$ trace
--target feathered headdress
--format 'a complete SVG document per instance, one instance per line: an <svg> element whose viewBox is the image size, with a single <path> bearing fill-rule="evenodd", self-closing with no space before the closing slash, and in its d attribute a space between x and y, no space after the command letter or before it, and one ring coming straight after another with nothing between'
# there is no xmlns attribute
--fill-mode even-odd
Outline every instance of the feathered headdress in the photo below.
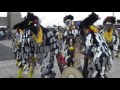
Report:
<svg viewBox="0 0 120 90"><path fill-rule="evenodd" d="M94 24L99 18L99 16L95 13L93 11L91 15L90 15L81 22L79 26L80 29L86 28Z"/></svg>
<svg viewBox="0 0 120 90"><path fill-rule="evenodd" d="M71 15L68 15L64 17L63 22L64 22L69 19L72 20L75 18Z"/></svg>
<svg viewBox="0 0 120 90"><path fill-rule="evenodd" d="M103 21L103 25L108 24L106 23L115 24L116 22L116 18L117 17L109 16Z"/></svg>
<svg viewBox="0 0 120 90"><path fill-rule="evenodd" d="M35 23L34 24L38 22L39 20L39 18L32 13L29 13L28 11L27 16L26 18L29 23L30 26L31 23Z"/></svg>
<svg viewBox="0 0 120 90"><path fill-rule="evenodd" d="M24 21L22 21L22 22L15 25L14 25L13 29L17 29L18 28L23 30L24 29L28 29L29 28L33 33L37 35L37 27L33 25L36 24L38 25L39 23L39 18L32 13L29 13L28 11L26 18L25 16Z"/></svg>
<svg viewBox="0 0 120 90"><path fill-rule="evenodd" d="M17 28L22 29L28 28L28 20L25 16L24 21L22 21L22 22L17 24L13 26L13 29L19 29Z"/></svg>
<svg viewBox="0 0 120 90"><path fill-rule="evenodd" d="M28 26L26 22L25 21L21 21L23 22L17 24L13 26L13 29L22 29L22 30L27 28Z"/></svg>
<svg viewBox="0 0 120 90"><path fill-rule="evenodd" d="M27 12L29 13L27 13L26 21L25 21L29 27L30 30L36 35L37 35L38 31L37 25L39 24L39 18L32 13ZM37 24L36 25L36 26L33 25Z"/></svg>
<svg viewBox="0 0 120 90"><path fill-rule="evenodd" d="M13 29L21 28L20 27L20 23L19 23L15 25L14 24Z"/></svg>

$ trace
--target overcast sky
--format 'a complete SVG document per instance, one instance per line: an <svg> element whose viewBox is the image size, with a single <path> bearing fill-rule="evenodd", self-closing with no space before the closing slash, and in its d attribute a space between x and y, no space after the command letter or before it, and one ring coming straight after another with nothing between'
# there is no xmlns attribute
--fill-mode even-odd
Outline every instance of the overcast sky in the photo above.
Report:
<svg viewBox="0 0 120 90"><path fill-rule="evenodd" d="M73 15L75 19L73 20L81 20L85 18L90 14L92 13L90 12L32 12L39 17L41 19L42 23L40 23L44 26L49 26L47 25L51 26L55 24L56 25L64 25L63 20L64 16L69 15L69 14ZM101 18L101 20L98 20L95 24L95 25L102 24L103 20L108 16L112 16L113 14L113 12L94 12L97 13ZM114 12L114 17L115 15L117 19L120 19L120 12ZM0 17L6 17L7 15L7 13L5 12L0 12ZM23 18L25 16L27 15L27 12L23 12L21 13Z"/></svg>

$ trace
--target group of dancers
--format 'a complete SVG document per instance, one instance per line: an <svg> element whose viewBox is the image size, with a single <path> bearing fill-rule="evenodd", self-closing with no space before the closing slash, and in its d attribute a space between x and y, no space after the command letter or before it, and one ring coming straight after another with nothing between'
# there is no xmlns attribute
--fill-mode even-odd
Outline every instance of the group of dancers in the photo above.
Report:
<svg viewBox="0 0 120 90"><path fill-rule="evenodd" d="M100 27L94 25L95 22L101 18L95 13L93 11L90 15L76 25L75 26L74 20L74 16L70 15L68 15L63 18L63 22L65 23L65 28L62 30L60 30L60 27L55 27L54 30L48 28L44 28L41 24L39 18L32 13L27 13L27 15L22 22L21 22L17 24L12 28L16 29L16 32L13 39L13 46L16 62L17 67L18 65L18 78L24 78L23 73L27 71L28 75L29 78L33 78L33 77L35 70L36 65L39 64L40 72L40 77L43 78L55 78L57 73L55 71L55 62L57 62L60 71L62 75L65 70L70 67L74 68L80 72L82 74L83 78L108 78L108 73L111 69L114 58L119 56L119 26L119 20L116 20L116 18L112 16L108 16L104 21L102 26L98 26ZM80 54L84 55L84 65L82 69L80 65L76 66L76 63L81 62L80 58L76 58L76 54ZM69 73L73 73L75 75L76 72L72 72L68 70Z"/></svg>

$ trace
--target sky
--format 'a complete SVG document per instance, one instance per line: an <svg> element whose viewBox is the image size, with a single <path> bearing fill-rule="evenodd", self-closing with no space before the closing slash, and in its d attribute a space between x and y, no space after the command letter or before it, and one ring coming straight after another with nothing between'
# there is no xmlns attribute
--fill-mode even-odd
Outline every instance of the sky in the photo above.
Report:
<svg viewBox="0 0 120 90"><path fill-rule="evenodd" d="M88 15L92 13L90 12L32 12L39 17L41 21L41 24L44 26L48 26L59 25L63 26L64 25L63 20L63 19L65 16L70 14L74 16L74 20L82 20L88 16ZM102 24L104 19L108 16L112 16L113 14L113 12L94 12L99 15L100 18L101 16L101 19L96 22L95 25L97 25ZM114 17L115 15L117 19L120 19L120 12L114 12ZM0 12L0 17L6 17L7 16L7 12ZM25 17L27 14L27 12L21 12L22 17Z"/></svg>

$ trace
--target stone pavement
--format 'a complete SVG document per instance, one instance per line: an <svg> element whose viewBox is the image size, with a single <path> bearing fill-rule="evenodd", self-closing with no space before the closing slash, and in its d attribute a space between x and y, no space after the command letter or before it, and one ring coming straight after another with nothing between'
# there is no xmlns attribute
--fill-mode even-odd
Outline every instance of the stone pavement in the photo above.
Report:
<svg viewBox="0 0 120 90"><path fill-rule="evenodd" d="M0 61L0 78L17 78L17 71L18 69L15 64L15 60L8 60L10 61L4 60L6 61ZM36 78L40 78L40 70L37 68L35 68L35 73L33 77ZM57 67L58 66L54 66L57 68L55 70L57 74L56 77L57 78L61 77L60 76L60 73ZM22 74L26 77L28 75Z"/></svg>
<svg viewBox="0 0 120 90"><path fill-rule="evenodd" d="M4 45L4 46L12 48L12 40L2 40L4 41L0 41L0 44Z"/></svg>
<svg viewBox="0 0 120 90"><path fill-rule="evenodd" d="M15 66L16 61L14 59L12 51L12 45L10 44L12 44L11 40L3 40L5 41L0 41L0 57L1 59L2 57L2 62L0 58L0 79L1 78L16 78L17 76L17 71L18 69L16 65ZM57 75L56 74L56 78L59 78L60 76L60 72L57 64L57 60L55 60L55 71ZM34 78L40 78L40 72L39 68L38 70L39 66L38 64L37 67L35 70ZM10 54L11 54L11 58L9 55L7 59L6 56L6 55ZM4 59L3 57L4 55Z"/></svg>
<svg viewBox="0 0 120 90"><path fill-rule="evenodd" d="M120 54L118 58L115 57L115 61L114 59L113 64L111 71L110 71L108 76L111 78L120 78Z"/></svg>
<svg viewBox="0 0 120 90"><path fill-rule="evenodd" d="M2 61L14 59L14 54L10 52L13 52L12 48L10 48L0 44L0 61Z"/></svg>
<svg viewBox="0 0 120 90"><path fill-rule="evenodd" d="M18 69L15 64L16 63L14 59L9 59L11 60L6 59L1 61L0 62L0 78L16 78L17 76L17 71ZM108 78L120 78L120 55L119 58L115 58L114 62L113 60L113 65L111 70L108 76L110 77ZM11 43L11 41L9 40L5 40L7 41L0 41L0 45L3 46L5 46L10 49L12 48ZM55 71L57 75L56 74L56 78L60 78L61 75L57 64L57 60L55 60ZM35 70L35 73L34 78L40 78L40 70L38 69L39 65ZM81 66L83 67L83 62L84 64L83 57L81 54L81 60L80 58L81 62ZM2 54L1 50L0 51Z"/></svg>

